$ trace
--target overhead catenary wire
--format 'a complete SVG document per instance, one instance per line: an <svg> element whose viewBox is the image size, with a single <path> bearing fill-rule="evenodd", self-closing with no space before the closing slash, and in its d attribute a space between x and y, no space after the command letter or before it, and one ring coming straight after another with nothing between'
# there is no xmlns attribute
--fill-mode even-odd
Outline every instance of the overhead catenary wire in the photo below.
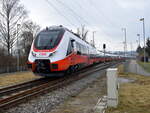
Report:
<svg viewBox="0 0 150 113"><path fill-rule="evenodd" d="M66 8L70 10L68 11L71 11L75 16L73 16L77 19L79 18L76 18L76 15L81 19L79 20L82 20L88 24L89 26L90 23L85 20L82 16L80 16L72 9L70 7L59 0L55 0L57 1L57 3L61 4L61 5L66 7ZM65 18L70 21L68 18L67 19L65 15L61 15L63 14L53 5L52 4L51 2L52 7L62 16ZM105 33L103 34L107 35L109 34L103 31L105 30L100 29ZM92 19L96 20L95 16L94 18L93 16ZM80 4L76 2L77 4L81 6ZM74 24L75 27L75 24L71 22L69 23ZM49 2L51 1L45 0ZM81 21L80 24L82 24ZM87 12L86 14L88 14ZM88 17L90 17L89 15ZM84 25L84 24L83 23L83 25Z"/></svg>
<svg viewBox="0 0 150 113"><path fill-rule="evenodd" d="M82 9L82 11L84 11L86 15L86 20L88 18L89 21L89 18L92 22L92 23L88 21L88 23L89 25L90 23L89 27L91 25L92 27L93 24L93 18L95 22L97 19L94 17L89 16L89 12L84 8L84 5L82 5L78 2L76 2L76 5L80 8L78 9ZM81 0L80 2L82 2ZM82 4L84 4L83 2ZM92 20L91 20L91 19L92 19Z"/></svg>
<svg viewBox="0 0 150 113"><path fill-rule="evenodd" d="M87 15L89 14L86 9L85 7L84 9L84 5L79 4L81 3L76 2L77 6L80 8L82 8L82 12L84 10L86 15L88 16L86 17L90 17L88 19L90 18L91 21L94 22L98 20L99 19L94 16L89 16ZM105 36L111 37L110 34L103 29L100 29ZM106 22L108 21L103 21L104 24L107 24L105 23L110 24ZM96 16L98 16L100 19L99 14L98 12ZM89 23L92 25L94 24ZM90 4L89 4L90 6L92 5ZM84 1L79 1L82 2ZM84 4L83 2L82 4ZM95 10L96 10L96 9L95 8ZM101 28L101 27L100 26L100 28Z"/></svg>
<svg viewBox="0 0 150 113"><path fill-rule="evenodd" d="M97 19L101 19L101 21L103 21L104 24L106 24L106 25L111 25L112 27L115 27L115 28L119 26L113 24L110 20L110 19L106 18L106 16L103 13L103 12L96 8L96 6L93 3L88 0L86 2L88 1L89 4L89 6L92 6L94 10L97 14L96 15L98 18L95 17L95 16L87 16L90 17L92 20L93 21L93 18L95 20L94 23ZM100 30L102 31L103 34L106 35L106 36L111 37L111 34L108 33L108 32L107 32L104 29L102 29L102 27L100 27L101 29ZM80 5L78 2L76 2L80 8L82 8L82 10L85 10L87 15L89 14L84 7L84 5ZM102 18L100 17L101 14ZM83 1L80 1L80 2L83 2ZM104 19L102 19L103 17ZM83 4L83 3L82 3ZM104 17L105 17L105 18ZM120 28L120 27L119 28Z"/></svg>
<svg viewBox="0 0 150 113"><path fill-rule="evenodd" d="M83 1L80 1L80 3L76 2L77 5L79 8L82 8L82 12L84 9L85 13L88 18L88 19L90 18L91 21L94 22L97 21L98 19L102 19L98 16L100 15L97 10L92 4L90 4L90 2L87 0L86 3L88 3L89 2L89 5L91 7L91 5L92 5L93 8L94 8L94 12L97 12L97 15L96 15L97 17L95 17L95 15L94 16L89 16L89 12L86 10L85 5L81 5L81 4L85 4L85 3L81 3L81 2L83 2ZM110 24L107 21L100 20L103 21L104 23ZM87 1L88 1L88 2ZM80 3L81 3L81 4ZM89 10L89 9L88 9ZM98 17L98 18L97 18Z"/></svg>
<svg viewBox="0 0 150 113"><path fill-rule="evenodd" d="M77 26L69 20L71 19L69 19L62 13L57 9L58 8L54 6L56 5L53 5L51 1L47 0L44 0L52 7L53 7L54 10L61 16L68 21L66 22L68 23L72 26L76 26L75 27Z"/></svg>
<svg viewBox="0 0 150 113"><path fill-rule="evenodd" d="M89 22L85 20L82 16L78 15L75 11L63 2L59 0L55 0L58 2L56 3L62 4L60 5L67 7L65 8L69 9L69 11L73 13L75 16L74 17L79 20L76 16L78 16L80 19L81 20L88 24L89 26ZM101 16L105 17L105 19L109 20L106 22L105 20L105 23L112 24L110 25L114 26L110 20L111 19L106 18L106 17L102 12L100 13L99 14L100 10L96 8L92 2L88 0L89 4L93 6L94 9L95 7L95 11L96 11L98 15L97 16L101 15ZM49 0L45 0L50 3L51 6L52 4L52 6L61 16L65 17L65 19L66 19L70 21L68 18L66 18L67 17L60 12L62 11L60 11L51 3L50 2ZM78 2L76 2L79 6L83 8ZM96 21L96 18L95 17L91 17L94 18ZM76 25L74 23L70 22L70 23ZM82 24L81 21L80 24ZM87 12L86 14L88 14ZM89 15L88 17L90 17Z"/></svg>
<svg viewBox="0 0 150 113"><path fill-rule="evenodd" d="M92 22L95 21L93 22L97 21L97 18L94 16L92 16L92 17L88 15L89 13L88 12L84 7L84 5L79 4L81 3L76 2L76 5L81 9L83 10L81 11L85 11L86 16L87 14L88 20L89 18ZM102 29L100 30L105 34L103 35L109 36L111 36L107 34L109 33L107 33ZM93 24L89 22L88 21L89 26L93 26ZM81 0L80 2L82 2ZM83 2L82 4L84 4ZM73 5L73 4L72 3L72 5Z"/></svg>
<svg viewBox="0 0 150 113"><path fill-rule="evenodd" d="M102 10L99 9L101 8L97 8L93 2L89 0L87 0L90 5L94 8L98 15L99 16L100 15L104 18L106 18L104 19L108 21L104 21L113 27L116 27L121 28L121 26L117 24L116 23L111 21L110 19L106 17L104 13L103 14Z"/></svg>
<svg viewBox="0 0 150 113"><path fill-rule="evenodd" d="M80 22L82 21L87 24L89 24L83 17L78 14L71 8L66 4L63 2L59 0L54 0L58 2L57 3L61 4L64 8L68 9L68 12L69 10L78 21L81 25L84 24Z"/></svg>
<svg viewBox="0 0 150 113"><path fill-rule="evenodd" d="M80 5L80 3L78 2L72 4L71 7L69 6L65 3L59 0L55 0L55 2L53 1L47 0L45 1L49 2L49 5L55 9L59 15L66 19L69 24L75 27L78 25L76 25L77 23L74 23L72 19L72 18L69 18L70 16L66 16L66 12L65 14L64 11L65 8L66 9L67 9L67 12L71 12L69 13L67 13L67 15L69 15L71 13L71 14L74 18L73 19L77 19L75 20L79 22L78 23L84 25L86 24L84 23L88 24L89 27L90 25L93 26L93 24L96 20L97 22L99 17L101 19L99 16L101 15L102 17L102 14L98 12L99 11L95 8L92 8L96 10L95 12L97 12L97 16L96 14L97 17L93 16L89 16L89 14L87 10L85 9L88 9L83 7L85 7L84 5ZM71 8L75 5L78 6L82 11L86 11L87 12L83 14L86 14L86 18L81 15L79 15L74 9L76 8ZM108 37L111 37L111 33L110 35L107 31L100 27L99 27L101 32ZM57 6L56 8L56 4L54 6L54 3L56 3L60 4L58 5L60 6L60 5L64 7L64 8L64 10L63 8L61 8L61 11L59 6L59 10ZM103 23L108 24L110 25L108 21L104 20L106 21ZM107 17L105 16L103 15L103 17ZM96 7L94 6L92 6L92 7ZM90 18L91 21L89 21ZM112 24L111 24L112 26L114 25ZM92 25L91 23L92 20ZM91 3L90 5L91 7ZM88 19L88 22L87 20ZM83 24L82 23L83 21Z"/></svg>

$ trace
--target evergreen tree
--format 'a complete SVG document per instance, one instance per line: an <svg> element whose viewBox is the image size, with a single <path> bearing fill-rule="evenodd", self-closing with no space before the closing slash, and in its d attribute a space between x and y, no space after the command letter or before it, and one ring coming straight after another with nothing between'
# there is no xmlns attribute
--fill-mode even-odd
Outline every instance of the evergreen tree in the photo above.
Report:
<svg viewBox="0 0 150 113"><path fill-rule="evenodd" d="M139 55L143 54L143 48L140 47L142 46L138 46L137 50L136 51Z"/></svg>
<svg viewBox="0 0 150 113"><path fill-rule="evenodd" d="M150 38L148 38L146 44L146 51L149 57L150 55Z"/></svg>

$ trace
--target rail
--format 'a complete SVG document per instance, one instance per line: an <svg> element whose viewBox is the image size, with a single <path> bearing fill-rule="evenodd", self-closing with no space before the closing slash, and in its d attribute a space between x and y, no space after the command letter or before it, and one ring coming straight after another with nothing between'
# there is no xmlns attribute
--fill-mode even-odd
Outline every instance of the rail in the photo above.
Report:
<svg viewBox="0 0 150 113"><path fill-rule="evenodd" d="M22 102L24 100L30 97L36 97L34 96L38 95L55 90L58 88L62 87L68 84L83 78L84 77L90 75L90 74L95 72L98 71L106 69L111 66L112 66L117 63L106 63L104 64L96 65L92 67L86 68L82 70L80 70L80 71L73 74L71 75L73 76L67 76L60 78L40 84L35 87L33 87L31 88L20 92L12 95L5 98L0 99L0 110L3 109L7 109L5 108L11 107Z"/></svg>

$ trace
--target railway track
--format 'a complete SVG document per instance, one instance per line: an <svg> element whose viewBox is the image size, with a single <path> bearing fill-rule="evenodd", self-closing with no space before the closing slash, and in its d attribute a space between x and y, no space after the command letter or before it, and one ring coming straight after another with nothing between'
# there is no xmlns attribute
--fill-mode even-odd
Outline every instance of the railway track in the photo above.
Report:
<svg viewBox="0 0 150 113"><path fill-rule="evenodd" d="M52 79L46 80L48 79L35 80L35 82L31 81L30 81L29 85L28 83L24 83L20 85L13 86L2 89L0 89L0 95L4 95L6 96L4 98L0 98L0 110L3 109L7 109L5 108L11 107L15 105L20 103L26 99L51 91L64 86L68 84L73 82L74 81L78 80L94 72L101 70L106 69L111 66L115 64L116 63L104 63L106 64L102 64L96 65L92 67L86 68L75 73L71 76L67 76L60 78L56 79ZM7 93L10 95L6 95ZM34 84L34 85L32 84L33 82Z"/></svg>
<svg viewBox="0 0 150 113"><path fill-rule="evenodd" d="M5 87L0 89L0 99L4 97L12 94L13 93L18 92L29 89L38 85L49 82L50 81L55 80L55 78L41 78L33 80L26 82L22 83L11 86Z"/></svg>

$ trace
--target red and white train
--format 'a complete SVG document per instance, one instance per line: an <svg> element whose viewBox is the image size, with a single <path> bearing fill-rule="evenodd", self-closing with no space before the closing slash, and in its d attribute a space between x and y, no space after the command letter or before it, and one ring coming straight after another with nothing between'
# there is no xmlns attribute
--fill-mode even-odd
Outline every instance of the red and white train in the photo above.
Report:
<svg viewBox="0 0 150 113"><path fill-rule="evenodd" d="M45 29L40 32L35 39L32 44L28 59L28 67L31 68L34 73L41 76L57 76L64 75L65 72L73 72L83 67L97 63L107 61L117 60L121 60L121 58L117 56L111 56L103 57L103 55L100 55L96 48L94 47L90 44L84 41L77 35L71 31L68 30L68 29L61 26L54 26Z"/></svg>

